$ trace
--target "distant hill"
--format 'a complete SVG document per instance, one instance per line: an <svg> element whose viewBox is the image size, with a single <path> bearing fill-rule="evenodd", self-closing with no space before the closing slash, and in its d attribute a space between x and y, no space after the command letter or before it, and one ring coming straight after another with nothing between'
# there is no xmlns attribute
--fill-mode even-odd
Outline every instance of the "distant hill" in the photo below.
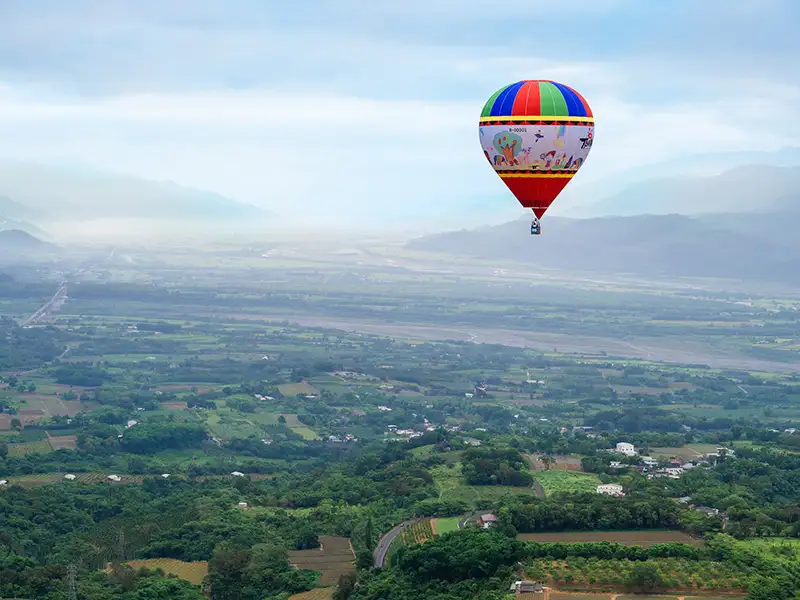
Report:
<svg viewBox="0 0 800 600"><path fill-rule="evenodd" d="M54 252L58 250L57 246L41 240L21 230L5 230L0 232L0 261L4 258L11 258L16 259L27 256L28 257Z"/></svg>
<svg viewBox="0 0 800 600"><path fill-rule="evenodd" d="M4 218L1 214L0 216L0 231L15 230L20 230L37 237L44 238L48 236L48 234L38 227L28 222Z"/></svg>
<svg viewBox="0 0 800 600"><path fill-rule="evenodd" d="M751 165L736 168L717 175L706 177L679 176L657 179L649 179L631 184L621 191L608 197L580 208L580 216L585 217L607 216L611 215L628 216L643 214L678 214L691 215L759 211L771 206L779 199L794 195L800 188L800 167L776 167Z"/></svg>
<svg viewBox="0 0 800 600"><path fill-rule="evenodd" d="M44 220L118 219L122 218L177 219L192 221L217 220L256 220L270 218L270 213L255 206L243 203L213 192L184 187L172 182L160 182L88 169L21 163L2 163L0 167L0 194L7 195L6 204L14 197L12 208L16 207L16 211L4 212L0 202L0 214L7 218L29 218L24 211L16 217L20 207L35 214L37 218L30 218L38 224Z"/></svg>
<svg viewBox="0 0 800 600"><path fill-rule="evenodd" d="M10 197L0 194L0 216L7 219L16 220L36 219L42 216L39 212L21 204L11 199Z"/></svg>
<svg viewBox="0 0 800 600"><path fill-rule="evenodd" d="M681 215L645 215L626 217L610 217L578 220L544 217L542 235L535 239L529 235L527 218L496 226L424 236L408 243L410 249L486 259L524 261L545 267L575 270L667 276L712 277L800 283L800 238L797 234L798 214L783 209L755 216L734 214L695 218Z"/></svg>

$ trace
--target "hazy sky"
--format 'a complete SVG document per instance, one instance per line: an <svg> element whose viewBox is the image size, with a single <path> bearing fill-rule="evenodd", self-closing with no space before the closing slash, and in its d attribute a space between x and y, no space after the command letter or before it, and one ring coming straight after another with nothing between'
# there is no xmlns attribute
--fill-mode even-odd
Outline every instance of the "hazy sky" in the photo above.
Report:
<svg viewBox="0 0 800 600"><path fill-rule="evenodd" d="M515 209L516 203L486 163L478 145L477 118L485 99L501 86L523 78L551 78L578 88L592 105L597 119L596 144L574 185L631 167L695 152L750 149L773 150L797 143L800 127L795 113L800 102L800 35L800 2L793 0L574 0L554 3L459 0L344 0L291 2L261 0L4 0L0 4L0 158L69 161L213 190L287 214L342 218L412 216L489 207Z"/></svg>

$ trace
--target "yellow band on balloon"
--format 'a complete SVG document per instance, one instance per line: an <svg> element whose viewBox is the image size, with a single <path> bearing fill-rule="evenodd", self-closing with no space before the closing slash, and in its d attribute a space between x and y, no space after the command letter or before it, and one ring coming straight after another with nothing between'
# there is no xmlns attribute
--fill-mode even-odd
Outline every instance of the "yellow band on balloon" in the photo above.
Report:
<svg viewBox="0 0 800 600"><path fill-rule="evenodd" d="M480 117L480 123L509 122L523 121L562 122L569 122L590 124L594 125L594 118L590 117L578 117L556 116L496 116L494 117Z"/></svg>

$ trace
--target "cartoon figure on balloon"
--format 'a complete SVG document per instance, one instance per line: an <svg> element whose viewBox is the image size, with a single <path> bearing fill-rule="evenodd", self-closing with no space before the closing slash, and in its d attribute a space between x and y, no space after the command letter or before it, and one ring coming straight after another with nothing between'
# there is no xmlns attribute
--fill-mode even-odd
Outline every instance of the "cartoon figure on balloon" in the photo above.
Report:
<svg viewBox="0 0 800 600"><path fill-rule="evenodd" d="M550 152L540 154L540 158L544 163L544 169L546 170L550 169L556 156L556 152L553 150L548 151Z"/></svg>
<svg viewBox="0 0 800 600"><path fill-rule="evenodd" d="M498 154L494 160L495 167L500 165L513 166L519 166L520 162L518 156L522 150L522 138L513 132L507 131L502 131L495 134L492 144L494 149ZM503 158L503 161L498 161L499 156Z"/></svg>

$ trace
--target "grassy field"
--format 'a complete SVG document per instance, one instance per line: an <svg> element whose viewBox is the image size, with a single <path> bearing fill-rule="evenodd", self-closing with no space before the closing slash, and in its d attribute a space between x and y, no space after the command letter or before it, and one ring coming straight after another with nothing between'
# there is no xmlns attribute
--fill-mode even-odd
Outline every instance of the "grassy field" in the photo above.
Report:
<svg viewBox="0 0 800 600"><path fill-rule="evenodd" d="M296 414L284 414L280 415L286 419L286 425L294 432L300 435L307 440L317 440L321 438L311 429L303 423L299 421Z"/></svg>
<svg viewBox="0 0 800 600"><path fill-rule="evenodd" d="M533 488L528 488L504 486L475 486L466 484L462 476L460 462L453 465L440 465L431 469L432 474L441 499L446 500L460 500L472 505L484 502L491 502L499 499L508 494L520 494L535 495Z"/></svg>
<svg viewBox="0 0 800 600"><path fill-rule="evenodd" d="M290 384L283 384L278 386L279 393L287 398L292 398L297 395L315 395L320 393L318 389L305 381L302 382Z"/></svg>
<svg viewBox="0 0 800 600"><path fill-rule="evenodd" d="M595 492L597 487L601 482L595 474L558 470L551 470L547 471L536 471L535 478L542 486L548 495L560 492Z"/></svg>
<svg viewBox="0 0 800 600"><path fill-rule="evenodd" d="M77 436L73 435L63 435L61 436L50 436L47 440L52 450L65 449L74 450L77 446Z"/></svg>
<svg viewBox="0 0 800 600"><path fill-rule="evenodd" d="M711 452L715 452L717 445L713 444L690 444L680 448L658 447L651 449L651 454L654 458L663 457L674 457L686 460L695 460L700 458L705 454Z"/></svg>
<svg viewBox="0 0 800 600"><path fill-rule="evenodd" d="M655 531L602 531L568 532L530 533L519 534L517 538L525 541L574 543L585 542L598 542L602 541L618 543L623 545L648 547L660 543L677 542L697 546L702 545L702 541L696 539L683 532L677 531L653 530Z"/></svg>
<svg viewBox="0 0 800 600"><path fill-rule="evenodd" d="M127 564L135 569L143 567L153 570L158 569L162 570L167 574L173 574L179 578L190 582L196 585L201 585L208 572L208 564L206 561L190 562L185 562L180 560L165 558L158 558L129 561Z"/></svg>
<svg viewBox="0 0 800 600"><path fill-rule="evenodd" d="M53 450L47 440L42 440L34 442L14 443L8 445L9 457L20 457L29 454L33 454L37 453L42 454L48 453Z"/></svg>
<svg viewBox="0 0 800 600"><path fill-rule="evenodd" d="M459 517L451 517L449 518L436 518L431 520L432 529L435 535L439 535L458 530L460 519Z"/></svg>

